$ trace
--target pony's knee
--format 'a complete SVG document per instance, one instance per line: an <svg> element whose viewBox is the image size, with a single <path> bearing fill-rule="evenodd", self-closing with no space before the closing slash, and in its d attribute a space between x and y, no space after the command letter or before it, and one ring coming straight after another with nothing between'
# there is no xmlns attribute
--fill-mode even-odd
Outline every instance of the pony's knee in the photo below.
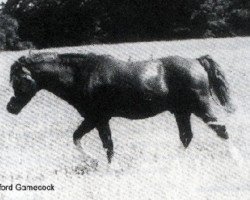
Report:
<svg viewBox="0 0 250 200"><path fill-rule="evenodd" d="M110 139L103 142L103 148L106 149L113 149L113 143L112 139Z"/></svg>

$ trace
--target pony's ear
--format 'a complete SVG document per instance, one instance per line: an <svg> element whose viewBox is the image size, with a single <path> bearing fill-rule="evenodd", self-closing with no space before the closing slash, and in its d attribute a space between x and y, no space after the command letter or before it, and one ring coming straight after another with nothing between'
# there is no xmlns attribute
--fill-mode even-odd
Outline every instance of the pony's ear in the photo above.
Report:
<svg viewBox="0 0 250 200"><path fill-rule="evenodd" d="M19 74L20 73L22 64L19 62L19 60L15 62L14 63L11 67L10 70L10 82L11 84L13 80L13 76Z"/></svg>

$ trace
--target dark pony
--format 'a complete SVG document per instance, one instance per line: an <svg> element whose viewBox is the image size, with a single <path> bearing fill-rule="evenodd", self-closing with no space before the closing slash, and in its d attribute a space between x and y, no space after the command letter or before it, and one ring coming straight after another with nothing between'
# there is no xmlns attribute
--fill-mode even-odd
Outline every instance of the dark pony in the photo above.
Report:
<svg viewBox="0 0 250 200"><path fill-rule="evenodd" d="M113 153L113 145L109 123L110 117L123 117L131 119L142 119L150 117L167 110L174 114L178 125L180 138L184 146L188 147L193 135L191 130L190 117L192 113L199 117L222 138L227 139L228 135L224 124L220 124L211 109L210 95L216 95L221 105L225 107L227 111L233 110L230 101L229 89L225 76L217 63L209 56L203 56L197 59L188 59L177 56L171 56L153 60L137 62L126 62L119 60L107 55L85 54L70 54L40 53L19 58L11 67L10 74L10 79L13 85L14 94L7 106L7 110L11 113L18 114L22 109L39 90L44 89L50 91L76 108L84 120L73 135L74 142L79 148L81 137L95 128L97 129L104 148L107 149L107 158L110 163Z"/></svg>

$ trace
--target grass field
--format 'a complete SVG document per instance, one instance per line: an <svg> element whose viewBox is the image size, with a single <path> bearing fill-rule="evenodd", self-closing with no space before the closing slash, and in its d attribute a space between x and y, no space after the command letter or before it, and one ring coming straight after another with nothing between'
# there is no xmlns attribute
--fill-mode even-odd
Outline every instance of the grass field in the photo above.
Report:
<svg viewBox="0 0 250 200"><path fill-rule="evenodd" d="M101 45L41 50L53 52L76 52L81 53L94 52L100 54L108 54L123 60L142 60L156 58L171 55L178 55L190 58L195 58L205 54L210 54L221 66L225 72L232 90L232 97L237 109L232 115L228 115L215 105L214 107L221 119L226 123L230 138L227 142L221 139L196 117L192 115L192 127L194 134L193 140L188 149L182 147L174 117L168 111L147 120L129 120L121 118L111 119L111 126L115 150L115 154L112 165L107 164L106 157L96 130L92 131L82 139L82 145L85 152L98 160L98 168L86 168L83 156L75 148L72 141L72 134L82 120L79 114L69 105L47 91L40 91L17 117L6 112L6 106L13 92L9 82L9 70L12 63L22 55L27 55L29 51L11 52L0 52L0 132L0 184L6 185L19 183L24 184L51 184L55 185L55 191L30 192L26 191L0 191L0 200L11 199L37 200L44 199L92 199L96 200L107 199L129 199L134 200L141 199L145 200L166 199L214 199L250 199L250 58L250 38L233 38L229 39L217 39L119 44L113 45Z"/></svg>

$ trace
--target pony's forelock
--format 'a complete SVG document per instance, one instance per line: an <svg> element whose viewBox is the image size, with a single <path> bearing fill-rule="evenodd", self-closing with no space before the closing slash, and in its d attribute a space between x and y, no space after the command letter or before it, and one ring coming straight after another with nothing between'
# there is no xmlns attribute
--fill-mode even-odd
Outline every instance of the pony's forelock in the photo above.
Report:
<svg viewBox="0 0 250 200"><path fill-rule="evenodd" d="M17 74L18 68L22 67L21 66L19 62L20 61L15 61L13 65L11 66L10 71L10 84L14 83L13 82L13 76Z"/></svg>
<svg viewBox="0 0 250 200"><path fill-rule="evenodd" d="M10 84L14 83L13 82L13 77L22 71L24 71L26 73L30 74L30 72L25 66L27 63L27 57L24 56L20 57L17 61L16 60L13 64L10 69Z"/></svg>

